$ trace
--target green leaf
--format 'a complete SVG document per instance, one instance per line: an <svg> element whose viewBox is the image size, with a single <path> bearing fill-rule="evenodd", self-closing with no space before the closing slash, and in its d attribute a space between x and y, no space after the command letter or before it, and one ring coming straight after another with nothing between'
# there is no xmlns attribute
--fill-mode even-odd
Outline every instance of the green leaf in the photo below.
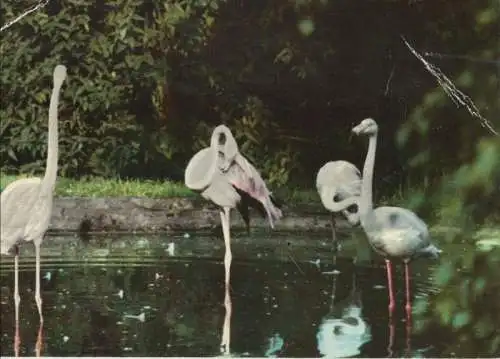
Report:
<svg viewBox="0 0 500 359"><path fill-rule="evenodd" d="M462 311L456 314L455 314L452 321L452 325L455 330L460 329L465 326L469 323L471 318L469 313L466 311Z"/></svg>
<svg viewBox="0 0 500 359"><path fill-rule="evenodd" d="M305 36L309 36L310 35L314 32L315 28L314 22L310 19L303 19L299 21L298 26L299 31Z"/></svg>

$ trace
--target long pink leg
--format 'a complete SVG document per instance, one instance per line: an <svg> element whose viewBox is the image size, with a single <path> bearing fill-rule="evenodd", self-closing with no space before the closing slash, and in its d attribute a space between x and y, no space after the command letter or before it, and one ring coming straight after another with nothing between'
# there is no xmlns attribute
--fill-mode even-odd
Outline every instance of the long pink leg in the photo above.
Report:
<svg viewBox="0 0 500 359"><path fill-rule="evenodd" d="M393 320L389 319L389 325L388 323L389 329L389 341L387 349L388 351L388 357L392 357L394 353L393 352L394 341L395 335L395 325Z"/></svg>
<svg viewBox="0 0 500 359"><path fill-rule="evenodd" d="M407 317L407 323L410 323L411 321L412 308L411 305L410 284L410 280L409 265L407 260L404 261L405 265L405 273L406 293L406 306L405 306Z"/></svg>
<svg viewBox="0 0 500 359"><path fill-rule="evenodd" d="M406 326L406 352L408 357L411 357L411 335L412 329L411 322L409 321L407 321Z"/></svg>
<svg viewBox="0 0 500 359"><path fill-rule="evenodd" d="M42 301L40 287L40 249L41 241L39 241L35 240L34 244L35 244L36 266L36 278L35 299L37 307L39 313L40 323L43 323L42 305Z"/></svg>
<svg viewBox="0 0 500 359"><path fill-rule="evenodd" d="M15 327L14 346L14 353L16 358L19 357L20 343L20 342L19 323L17 321Z"/></svg>
<svg viewBox="0 0 500 359"><path fill-rule="evenodd" d="M225 296L224 303L226 311L226 316L225 314L223 329L221 345L221 352L224 354L229 354L230 350L230 324L231 320L232 306L229 289L230 289L230 269L232 260L232 256L230 240L230 208L224 208L224 211L220 213L222 225L225 244L225 255L224 259L225 269Z"/></svg>
<svg viewBox="0 0 500 359"><path fill-rule="evenodd" d="M387 272L388 287L389 295L389 308L388 306L389 311L389 315L391 318L395 308L395 304L393 288L392 273L392 268L391 261L388 259L385 260Z"/></svg>
<svg viewBox="0 0 500 359"><path fill-rule="evenodd" d="M35 350L36 352L36 357L40 357L41 355L42 350L43 346L43 323L40 323L37 338Z"/></svg>
<svg viewBox="0 0 500 359"><path fill-rule="evenodd" d="M406 311L406 350L409 356L410 355L411 347L411 332L412 326L411 322L412 310L411 303L410 280L409 265L409 261L405 260L405 273L406 295L406 303L405 307Z"/></svg>

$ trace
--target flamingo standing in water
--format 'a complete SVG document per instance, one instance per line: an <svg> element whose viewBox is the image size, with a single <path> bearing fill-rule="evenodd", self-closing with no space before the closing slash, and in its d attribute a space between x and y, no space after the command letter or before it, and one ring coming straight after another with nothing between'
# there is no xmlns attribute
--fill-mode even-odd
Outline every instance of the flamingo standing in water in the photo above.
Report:
<svg viewBox="0 0 500 359"><path fill-rule="evenodd" d="M405 266L406 300L405 308L409 324L411 316L410 278L409 262L416 257L425 256L438 258L441 250L431 243L427 225L413 212L405 208L384 206L373 209L372 187L378 132L378 124L372 119L367 117L351 130L354 134L368 136L369 140L368 150L363 168L361 198L349 198L341 202L344 206L358 202L361 225L373 249L385 258L387 274L389 297L389 313L391 318L395 308L392 275L391 259L402 259Z"/></svg>
<svg viewBox="0 0 500 359"><path fill-rule="evenodd" d="M44 176L40 178L35 177L19 179L9 184L1 193L0 251L3 256L14 252L14 286L15 320L17 326L19 321L19 307L20 301L18 281L19 269L18 270L19 252L18 245L22 242L33 242L35 247L36 265L35 299L41 323L43 323L42 306L42 300L40 290L40 247L45 234L49 226L52 212L53 199L57 176L58 162L58 108L60 92L67 71L65 65L56 65L53 74L53 87L50 100L48 122L48 144L47 163Z"/></svg>
<svg viewBox="0 0 500 359"><path fill-rule="evenodd" d="M223 333L221 348L224 353L229 353L229 326L231 306L229 293L230 271L232 256L230 245L230 210L236 208L240 210L248 227L248 205L256 206L261 212L266 214L271 227L274 228L274 221L282 218L282 212L277 206L260 174L250 162L240 153L236 141L229 128L224 125L219 125L213 131L209 147L201 150L192 157L185 170L185 183L187 187L200 193L206 199L211 201L219 207L226 252L224 257L225 271L225 294L226 317L227 324Z"/></svg>
<svg viewBox="0 0 500 359"><path fill-rule="evenodd" d="M361 177L359 169L349 161L330 161L323 165L318 172L316 178L316 188L320 197L323 206L331 212L331 226L333 242L338 250L340 246L337 236L337 226L335 218L335 213L342 213L348 221L350 225L354 226L359 224L359 209L355 206L344 207L338 203L347 198L355 196L359 197L361 190Z"/></svg>

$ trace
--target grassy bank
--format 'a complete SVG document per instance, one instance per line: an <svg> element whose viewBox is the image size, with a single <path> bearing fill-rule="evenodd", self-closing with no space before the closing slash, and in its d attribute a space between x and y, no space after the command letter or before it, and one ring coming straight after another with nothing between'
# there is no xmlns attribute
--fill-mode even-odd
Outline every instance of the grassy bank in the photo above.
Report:
<svg viewBox="0 0 500 359"><path fill-rule="evenodd" d="M188 189L183 183L179 182L166 181L107 179L95 177L90 178L77 180L64 178L59 178L56 187L56 194L59 196L84 197L118 197L123 196L156 198L175 197L190 197L198 195ZM318 195L314 189L308 190L293 190L282 188L275 191L275 194L284 200L301 203L319 203L319 199ZM0 185L2 189L14 180L28 176L16 176L0 174Z"/></svg>
<svg viewBox="0 0 500 359"><path fill-rule="evenodd" d="M196 195L181 183L166 181L153 181L147 180L143 181L135 180L107 179L94 177L78 180L63 178L58 178L56 186L56 194L59 196L84 197L116 197L123 196L146 197L156 198L165 197L183 197L192 196ZM0 181L1 187L4 188L13 181L28 176L15 176L0 174Z"/></svg>

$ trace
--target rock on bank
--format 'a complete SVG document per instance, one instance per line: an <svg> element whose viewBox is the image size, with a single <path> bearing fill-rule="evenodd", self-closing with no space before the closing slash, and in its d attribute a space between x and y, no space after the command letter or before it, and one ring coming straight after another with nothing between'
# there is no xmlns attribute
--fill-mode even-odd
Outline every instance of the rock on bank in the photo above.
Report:
<svg viewBox="0 0 500 359"><path fill-rule="evenodd" d="M82 233L97 232L141 232L150 233L189 230L210 230L220 225L220 219L218 209L209 203L198 198L174 198L156 199L137 197L100 198L56 197L54 203L51 224L49 228L49 232L78 232ZM276 230L292 230L303 231L328 229L330 225L330 214L320 206L299 205L283 207L284 218L276 224ZM268 227L267 221L254 212L251 212L251 228L261 228ZM238 211L231 211L231 222L232 228L244 229L244 224ZM339 223L339 228L348 228L348 224L344 221Z"/></svg>

